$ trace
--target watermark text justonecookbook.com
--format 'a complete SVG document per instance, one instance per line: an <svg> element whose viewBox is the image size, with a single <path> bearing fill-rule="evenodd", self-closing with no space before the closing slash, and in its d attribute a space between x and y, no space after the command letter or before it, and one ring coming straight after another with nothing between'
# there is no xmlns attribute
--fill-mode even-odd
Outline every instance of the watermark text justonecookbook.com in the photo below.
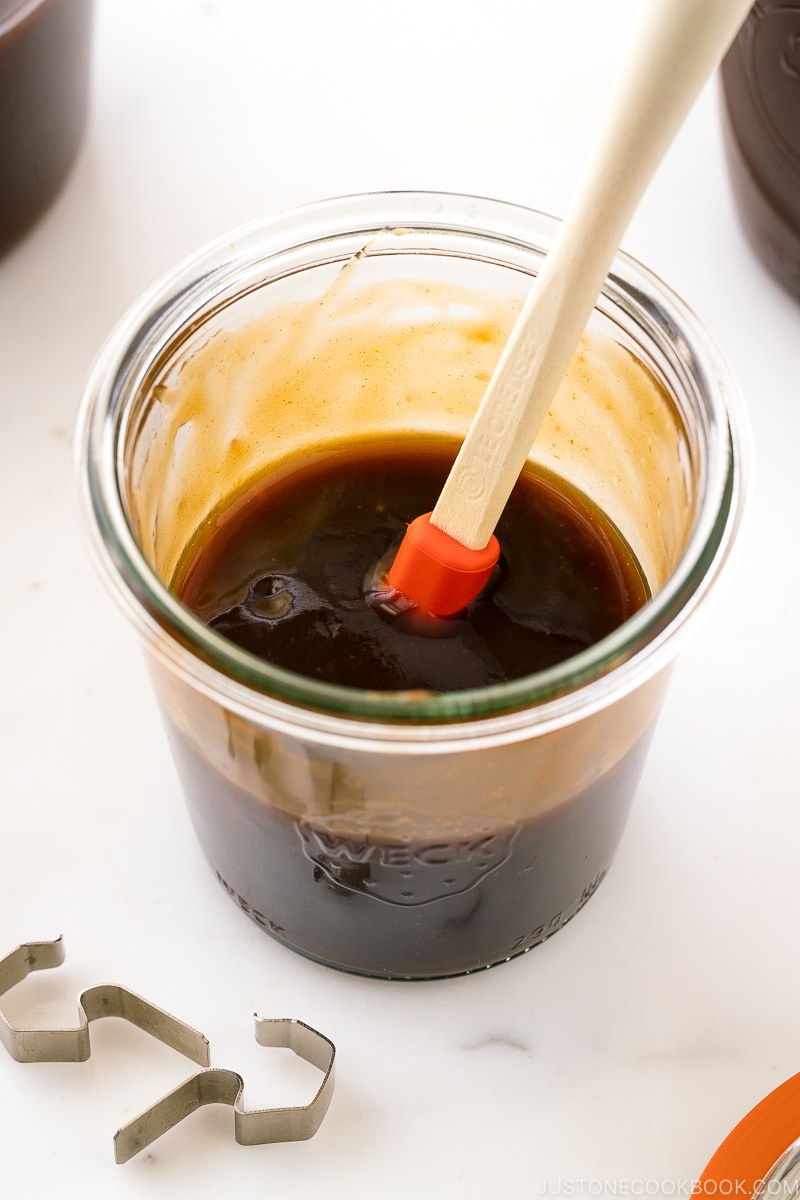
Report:
<svg viewBox="0 0 800 1200"><path fill-rule="evenodd" d="M749 1200L755 1196L768 1200L800 1200L800 1179L776 1179L759 1181L755 1184L745 1179L696 1180L576 1178L572 1179L546 1179L535 1185L533 1194L543 1200L612 1200L616 1197L646 1198L673 1197L727 1197Z"/></svg>

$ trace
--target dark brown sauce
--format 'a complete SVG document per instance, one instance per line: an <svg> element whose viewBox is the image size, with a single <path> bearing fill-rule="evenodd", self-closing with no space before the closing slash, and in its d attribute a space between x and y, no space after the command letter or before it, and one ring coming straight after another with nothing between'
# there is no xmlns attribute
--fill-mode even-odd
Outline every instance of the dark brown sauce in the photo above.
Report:
<svg viewBox="0 0 800 1200"><path fill-rule="evenodd" d="M320 962L374 976L419 979L466 973L525 952L564 925L595 891L611 863L644 759L650 725L622 714L603 736L582 731L561 756L520 748L428 756L356 755L323 747L318 754L290 738L230 723L226 763L208 762L201 728L189 733L170 720L170 739L197 834L221 884L238 905L274 937ZM497 531L502 550L501 565L485 591L461 616L445 621L390 615L366 602L378 563L402 536L406 522L432 506L454 456L454 445L430 440L340 449L256 488L211 520L198 538L180 583L180 594L212 627L270 661L322 680L369 688L460 689L518 677L573 655L624 621L648 597L639 569L623 539L594 508L546 474L526 474L517 486ZM614 765L587 772L585 738L600 737L590 756Z"/></svg>
<svg viewBox="0 0 800 1200"><path fill-rule="evenodd" d="M256 796L214 771L178 726L168 722L169 738L198 838L220 883L242 910L277 940L324 964L371 976L399 979L428 979L463 974L510 959L535 947L565 925L593 895L609 869L625 823L650 740L649 728L636 738L619 762L599 779L552 810L520 822L492 816L471 819L458 809L466 792L484 791L488 810L493 792L511 783L501 755L495 770L465 760L454 774L444 767L440 781L430 778L427 792L408 779L408 801L423 811L449 798L449 806L425 839L406 835L407 815L394 822L372 815L372 829L352 832L352 812L326 818L292 816L269 803L273 784L265 765L263 775L264 796ZM533 770L523 788L534 797L542 781ZM378 797L366 796L368 817Z"/></svg>
<svg viewBox="0 0 800 1200"><path fill-rule="evenodd" d="M617 531L585 500L544 473L524 473L497 527L502 559L485 591L460 615L441 621L417 613L390 613L370 600L370 585L382 576L380 563L398 545L408 521L432 507L456 453L453 445L411 441L340 449L263 484L219 516L203 532L177 589L184 602L221 634L273 664L325 682L375 690L425 690L443 692L482 687L529 675L568 659L616 629L647 600L647 590L634 557Z"/></svg>

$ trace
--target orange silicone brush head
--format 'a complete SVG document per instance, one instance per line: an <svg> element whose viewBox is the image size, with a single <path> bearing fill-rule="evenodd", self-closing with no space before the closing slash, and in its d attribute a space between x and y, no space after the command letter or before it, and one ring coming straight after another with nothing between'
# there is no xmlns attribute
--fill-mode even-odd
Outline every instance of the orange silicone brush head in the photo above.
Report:
<svg viewBox="0 0 800 1200"><path fill-rule="evenodd" d="M440 617L452 616L465 608L483 589L499 559L500 547L494 534L484 548L476 550L466 547L433 524L429 513L415 519L409 526L388 575L389 586L420 607Z"/></svg>

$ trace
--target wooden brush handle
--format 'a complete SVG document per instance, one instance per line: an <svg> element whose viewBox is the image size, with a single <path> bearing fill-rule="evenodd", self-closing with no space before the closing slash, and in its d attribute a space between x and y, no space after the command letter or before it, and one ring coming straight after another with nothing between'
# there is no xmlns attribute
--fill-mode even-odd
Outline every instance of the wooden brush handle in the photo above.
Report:
<svg viewBox="0 0 800 1200"><path fill-rule="evenodd" d="M583 183L529 294L431 516L431 522L466 547L480 550L489 540L582 335L625 230L644 191L707 78L715 68L750 10L752 0L655 0L647 6Z"/></svg>

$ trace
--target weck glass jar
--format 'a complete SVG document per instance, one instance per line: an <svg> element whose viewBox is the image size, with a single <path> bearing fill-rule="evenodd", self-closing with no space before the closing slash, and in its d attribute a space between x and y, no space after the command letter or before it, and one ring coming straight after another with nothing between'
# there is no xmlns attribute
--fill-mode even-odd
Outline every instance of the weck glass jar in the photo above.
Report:
<svg viewBox="0 0 800 1200"><path fill-rule="evenodd" d="M741 523L744 472L742 423L734 382L702 325L663 283L625 255L618 255L582 344L530 455L601 509L626 538L646 578L653 598L612 634L560 665L515 681L455 693L377 692L315 680L260 660L202 624L176 597L174 584L189 546L229 497L301 456L364 438L463 434L514 317L559 226L556 219L491 199L425 193L384 193L328 201L248 227L185 262L141 300L111 335L88 383L76 442L86 513L103 576L141 635L194 827L218 882L241 909L285 945L326 964L373 976L420 979L467 973L526 952L561 928L593 894L609 869L630 806L674 657L717 584Z"/></svg>

